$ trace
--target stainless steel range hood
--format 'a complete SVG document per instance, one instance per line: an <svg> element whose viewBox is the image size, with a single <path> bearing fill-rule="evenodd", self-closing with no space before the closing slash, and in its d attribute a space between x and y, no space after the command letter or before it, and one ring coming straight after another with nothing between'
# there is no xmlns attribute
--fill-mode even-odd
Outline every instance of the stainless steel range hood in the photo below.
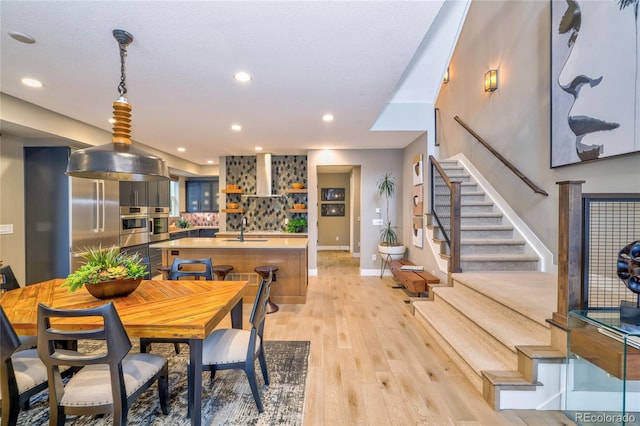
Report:
<svg viewBox="0 0 640 426"><path fill-rule="evenodd" d="M283 197L283 194L272 194L272 164L271 153L262 153L256 155L256 194L246 194L242 196L246 198L255 197L261 198L278 197Z"/></svg>

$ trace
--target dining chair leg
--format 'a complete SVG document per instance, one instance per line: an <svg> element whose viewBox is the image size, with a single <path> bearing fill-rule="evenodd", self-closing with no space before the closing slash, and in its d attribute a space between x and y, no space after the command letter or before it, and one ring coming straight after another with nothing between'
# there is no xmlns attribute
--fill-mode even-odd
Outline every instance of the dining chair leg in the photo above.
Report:
<svg viewBox="0 0 640 426"><path fill-rule="evenodd" d="M244 370L248 379L251 390L256 404L259 412L260 413L264 412L263 407L259 393L255 371L254 365L247 365Z"/></svg>
<svg viewBox="0 0 640 426"><path fill-rule="evenodd" d="M178 343L174 343L174 349L176 354L179 354L180 352L180 348Z"/></svg>
<svg viewBox="0 0 640 426"><path fill-rule="evenodd" d="M168 382L168 364L165 364L162 373L158 379L158 384L159 396L162 413L166 416L168 413L168 399L169 395L168 388L169 387Z"/></svg>
<svg viewBox="0 0 640 426"><path fill-rule="evenodd" d="M269 385L269 379L267 367L266 360L263 348L262 347L259 353L258 358L262 372L265 384L265 385Z"/></svg>

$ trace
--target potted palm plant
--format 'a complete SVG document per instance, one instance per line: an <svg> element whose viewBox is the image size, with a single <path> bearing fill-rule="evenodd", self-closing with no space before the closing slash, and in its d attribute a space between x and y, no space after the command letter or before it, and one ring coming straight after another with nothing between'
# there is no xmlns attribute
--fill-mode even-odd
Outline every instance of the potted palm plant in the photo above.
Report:
<svg viewBox="0 0 640 426"><path fill-rule="evenodd" d="M406 248L403 244L399 242L398 227L391 224L390 216L390 199L394 196L398 186L397 182L391 173L387 171L377 183L378 195L386 200L386 219L380 234L380 238L378 248L381 255L388 256L395 261L403 258Z"/></svg>
<svg viewBox="0 0 640 426"><path fill-rule="evenodd" d="M68 275L62 286L68 288L71 293L84 286L94 296L100 299L126 296L135 290L149 270L138 253L132 253L120 252L119 248L114 246L106 248L101 246L86 248L82 257L86 262L75 271Z"/></svg>

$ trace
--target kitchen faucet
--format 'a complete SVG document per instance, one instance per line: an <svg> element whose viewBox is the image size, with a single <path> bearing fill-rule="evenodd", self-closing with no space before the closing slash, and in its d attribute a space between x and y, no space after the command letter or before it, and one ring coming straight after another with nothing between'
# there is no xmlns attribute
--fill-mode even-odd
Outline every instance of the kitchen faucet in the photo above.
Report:
<svg viewBox="0 0 640 426"><path fill-rule="evenodd" d="M241 219L240 228L240 234L239 239L240 241L244 241L244 227L247 223L247 219L246 216L242 215Z"/></svg>

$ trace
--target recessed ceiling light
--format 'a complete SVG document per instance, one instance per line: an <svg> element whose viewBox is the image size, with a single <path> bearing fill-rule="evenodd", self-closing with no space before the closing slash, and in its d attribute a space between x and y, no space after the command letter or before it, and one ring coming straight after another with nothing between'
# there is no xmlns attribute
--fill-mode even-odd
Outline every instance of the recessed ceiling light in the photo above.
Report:
<svg viewBox="0 0 640 426"><path fill-rule="evenodd" d="M43 87L43 83L38 80L30 78L24 78L21 80L24 85L35 88L39 88Z"/></svg>
<svg viewBox="0 0 640 426"><path fill-rule="evenodd" d="M34 44L36 40L31 35L15 31L9 31L8 34L14 39L20 42L28 44Z"/></svg>
<svg viewBox="0 0 640 426"><path fill-rule="evenodd" d="M212 160L208 160L207 163L210 164L214 164L214 161Z"/></svg>
<svg viewBox="0 0 640 426"><path fill-rule="evenodd" d="M252 78L250 74L246 72L242 71L234 74L234 79L241 82L247 82L251 80Z"/></svg>
<svg viewBox="0 0 640 426"><path fill-rule="evenodd" d="M331 114L325 114L322 118L322 120L326 122L330 122L334 120L334 116Z"/></svg>
<svg viewBox="0 0 640 426"><path fill-rule="evenodd" d="M263 149L262 147L258 146L256 146L255 149L255 151L262 151Z"/></svg>
<svg viewBox="0 0 640 426"><path fill-rule="evenodd" d="M178 146L177 151L181 152L185 152L187 150L183 147L179 147Z"/></svg>
<svg viewBox="0 0 640 426"><path fill-rule="evenodd" d="M235 131L240 131L242 130L242 126L237 124L233 124L231 127L232 130Z"/></svg>

